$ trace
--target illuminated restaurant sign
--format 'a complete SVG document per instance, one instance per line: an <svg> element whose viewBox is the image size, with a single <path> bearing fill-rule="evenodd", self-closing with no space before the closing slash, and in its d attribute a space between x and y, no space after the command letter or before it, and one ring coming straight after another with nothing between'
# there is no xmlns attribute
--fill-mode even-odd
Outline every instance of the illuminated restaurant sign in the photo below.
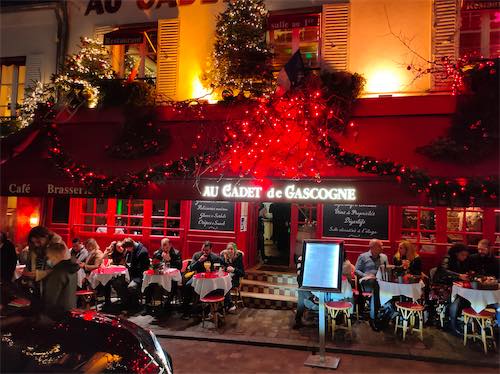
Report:
<svg viewBox="0 0 500 374"><path fill-rule="evenodd" d="M288 184L281 188L275 187L271 187L265 191L263 186L252 186L228 183L221 186L215 185L206 185L202 188L201 193L202 197L209 198L242 199L253 199L258 200L262 199L281 200L289 200L293 201L298 200L321 201L356 201L356 189L352 188L335 187L331 188L327 187L309 186L304 187L293 184Z"/></svg>
<svg viewBox="0 0 500 374"><path fill-rule="evenodd" d="M47 184L46 187L46 191L45 191L47 195L89 195L91 194L86 188L78 186L60 186L53 184ZM30 183L24 183L20 184L12 183L8 187L8 192L12 194L19 195L30 195L34 192Z"/></svg>
<svg viewBox="0 0 500 374"><path fill-rule="evenodd" d="M465 0L462 4L462 11L474 11L490 9L499 9L500 7L500 1L470 0Z"/></svg>
<svg viewBox="0 0 500 374"><path fill-rule="evenodd" d="M197 1L203 4L210 4L217 3L219 0L150 0L136 0L135 2L138 10L158 9L164 4L169 7L173 7L191 5ZM122 0L88 0L87 7L84 15L86 16L93 12L99 15L106 13L115 13L119 11L122 4ZM229 0L220 0L226 2Z"/></svg>

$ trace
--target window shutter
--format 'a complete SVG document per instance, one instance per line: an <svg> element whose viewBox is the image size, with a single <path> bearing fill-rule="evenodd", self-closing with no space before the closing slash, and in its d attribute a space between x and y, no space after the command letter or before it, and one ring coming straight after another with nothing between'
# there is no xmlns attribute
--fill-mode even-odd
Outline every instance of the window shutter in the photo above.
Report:
<svg viewBox="0 0 500 374"><path fill-rule="evenodd" d="M156 80L157 96L158 101L172 100L176 99L177 88L178 66L179 33L179 19L158 20L158 40L157 63L157 76Z"/></svg>
<svg viewBox="0 0 500 374"><path fill-rule="evenodd" d="M42 54L29 54L26 59L26 65L25 88L34 88L36 82L38 81L42 82Z"/></svg>
<svg viewBox="0 0 500 374"><path fill-rule="evenodd" d="M448 57L453 61L457 60L458 54L459 22L459 7L458 0L434 0L433 11L433 60L437 65L439 71L433 74L433 90L449 90L451 81L441 69L443 57Z"/></svg>
<svg viewBox="0 0 500 374"><path fill-rule="evenodd" d="M111 32L115 30L115 27L111 26L96 26L94 30L94 39L98 40L101 43L103 43L103 40L104 34Z"/></svg>
<svg viewBox="0 0 500 374"><path fill-rule="evenodd" d="M341 71L348 70L348 51L349 29L350 7L350 3L338 3L334 4L324 4L322 11L322 39L321 54L322 68L327 68L332 70Z"/></svg>

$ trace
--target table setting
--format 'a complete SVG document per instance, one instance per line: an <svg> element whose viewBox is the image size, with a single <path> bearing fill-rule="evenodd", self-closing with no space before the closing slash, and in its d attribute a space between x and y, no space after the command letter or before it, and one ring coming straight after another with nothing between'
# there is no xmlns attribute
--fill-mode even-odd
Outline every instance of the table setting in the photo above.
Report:
<svg viewBox="0 0 500 374"><path fill-rule="evenodd" d="M152 284L157 284L162 287L165 291L170 292L172 288L172 282L174 281L179 283L183 280L180 271L175 268L167 268L165 269L157 270L151 269L144 272L143 280L142 285L142 292L144 292L147 287Z"/></svg>
<svg viewBox="0 0 500 374"><path fill-rule="evenodd" d="M454 282L453 284L451 298L452 302L459 296L469 301L473 310L477 313L479 313L487 307L487 305L500 303L500 290L498 286L498 281L492 277L486 277L478 279L477 278L472 281Z"/></svg>
<svg viewBox="0 0 500 374"><path fill-rule="evenodd" d="M403 296L410 298L415 302L422 297L425 284L419 276L397 272L395 266L389 265L378 270L376 277L379 285L380 297L380 303L383 305L394 297Z"/></svg>
<svg viewBox="0 0 500 374"><path fill-rule="evenodd" d="M124 275L128 283L130 280L130 278L128 270L125 266L113 265L106 267L101 267L92 271L87 277L91 287L94 289L100 284L104 286L112 279L116 277Z"/></svg>
<svg viewBox="0 0 500 374"><path fill-rule="evenodd" d="M198 273L193 276L193 280L192 285L196 293L202 298L204 297L213 291L220 289L224 290L224 295L230 291L232 287L232 279L230 273L219 270L220 271Z"/></svg>

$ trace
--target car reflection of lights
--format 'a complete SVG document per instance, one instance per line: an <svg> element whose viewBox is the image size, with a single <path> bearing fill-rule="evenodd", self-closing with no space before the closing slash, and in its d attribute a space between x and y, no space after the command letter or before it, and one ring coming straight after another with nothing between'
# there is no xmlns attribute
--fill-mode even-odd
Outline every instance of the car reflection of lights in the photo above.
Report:
<svg viewBox="0 0 500 374"><path fill-rule="evenodd" d="M169 363L161 346L155 334L150 330L149 331L158 355L164 367L170 372L171 372L171 368Z"/></svg>
<svg viewBox="0 0 500 374"><path fill-rule="evenodd" d="M22 350L23 354L27 356L32 357L41 365L51 365L60 360L64 355L64 353L61 353L61 347L58 343L50 349L46 351L36 351L34 347L28 347Z"/></svg>

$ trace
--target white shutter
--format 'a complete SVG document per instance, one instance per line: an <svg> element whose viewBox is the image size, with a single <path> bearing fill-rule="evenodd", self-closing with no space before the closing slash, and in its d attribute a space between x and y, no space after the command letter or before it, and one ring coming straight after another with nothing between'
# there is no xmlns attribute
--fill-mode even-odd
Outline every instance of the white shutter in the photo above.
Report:
<svg viewBox="0 0 500 374"><path fill-rule="evenodd" d="M42 68L43 54L29 54L26 59L26 69L25 84L25 88L33 88L36 82L38 81L42 82Z"/></svg>
<svg viewBox="0 0 500 374"><path fill-rule="evenodd" d="M335 4L324 4L322 10L322 18L321 22L322 26L322 39L321 54L322 68L327 68L332 70L341 71L348 70L348 47L349 33L350 7L350 3L337 3Z"/></svg>
<svg viewBox="0 0 500 374"><path fill-rule="evenodd" d="M439 71L443 67L441 62L443 57L448 57L453 61L457 60L458 54L459 22L459 8L460 10L459 0L434 0L433 9L433 31L432 35L433 47L433 62L434 60ZM450 81L442 70L433 74L433 90L445 90L450 88Z"/></svg>
<svg viewBox="0 0 500 374"><path fill-rule="evenodd" d="M94 30L94 39L98 40L101 43L103 43L103 40L104 34L111 32L116 29L116 27L110 26L96 26Z"/></svg>
<svg viewBox="0 0 500 374"><path fill-rule="evenodd" d="M180 32L178 19L158 20L158 38L157 61L157 73L156 84L158 100L160 101L169 100L175 100L177 91L179 42Z"/></svg>

